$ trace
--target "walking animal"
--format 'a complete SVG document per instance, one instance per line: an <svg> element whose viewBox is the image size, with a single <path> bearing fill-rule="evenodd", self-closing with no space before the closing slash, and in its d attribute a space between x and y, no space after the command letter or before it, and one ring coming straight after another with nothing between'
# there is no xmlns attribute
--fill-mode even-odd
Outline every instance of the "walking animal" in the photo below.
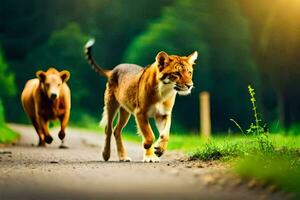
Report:
<svg viewBox="0 0 300 200"><path fill-rule="evenodd" d="M159 52L156 57L155 62L148 67L144 68L134 64L123 64L117 65L113 70L106 70L97 65L92 56L91 52L94 41L93 39L86 43L85 48L86 57L89 63L95 71L109 79L106 86L104 101L104 111L100 125L105 126L105 132L106 136L104 149L102 156L106 162L110 157L110 146L112 133L114 134L116 141L119 159L121 161L130 161L131 159L127 156L125 148L122 141L121 132L127 122L132 112L134 114L138 127L140 133L143 137L143 145L144 149L143 162L159 162L159 157L163 154L167 147L169 139L169 134L171 122L171 114L177 92L180 95L188 95L193 87L193 83L192 79L194 62L198 55L197 50L188 56L181 57L176 55L169 55L164 52ZM149 117L154 117L160 135L158 140L154 145L155 137L149 123ZM113 124L114 118L117 112L119 112L119 117L117 125L113 128Z"/></svg>
<svg viewBox="0 0 300 200"><path fill-rule="evenodd" d="M61 123L61 127L60 131L58 135L62 142L61 148L63 146L63 140L65 137L65 129L68 123L70 114L71 102L70 90L66 82L69 80L70 74L68 71L64 70L60 72L53 68L49 68L46 72L42 71L36 71L36 78L29 80L26 84L23 90L21 97L21 101L24 109L27 114L31 120L34 127L38 135L39 139L39 146L44 146L48 144L52 143L53 139L49 133L48 125L50 120L54 120L59 119Z"/></svg>

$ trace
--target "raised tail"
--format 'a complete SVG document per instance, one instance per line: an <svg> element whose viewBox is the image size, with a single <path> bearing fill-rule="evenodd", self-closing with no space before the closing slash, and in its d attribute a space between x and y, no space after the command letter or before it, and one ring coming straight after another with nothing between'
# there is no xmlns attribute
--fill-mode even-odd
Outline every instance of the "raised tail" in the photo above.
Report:
<svg viewBox="0 0 300 200"><path fill-rule="evenodd" d="M95 61L92 55L92 46L93 46L95 42L95 38L94 40L93 38L89 40L85 45L84 50L86 57L86 58L88 62L94 70L95 71L99 74L108 78L111 76L111 70L106 70L100 67Z"/></svg>

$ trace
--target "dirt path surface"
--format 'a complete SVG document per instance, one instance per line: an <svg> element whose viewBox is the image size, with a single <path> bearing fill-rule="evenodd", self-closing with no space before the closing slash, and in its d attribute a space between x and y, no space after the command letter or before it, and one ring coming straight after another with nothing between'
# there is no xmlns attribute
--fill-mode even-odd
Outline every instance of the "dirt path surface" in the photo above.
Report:
<svg viewBox="0 0 300 200"><path fill-rule="evenodd" d="M180 199L250 199L284 199L280 192L268 193L266 189L249 189L249 185L234 179L227 179L221 175L217 179L215 174L222 174L224 169L204 163L183 162L178 159L182 154L174 152L169 152L162 158L160 163L142 163L142 146L134 143L126 142L127 152L134 162L126 163L117 162L117 158L114 144L112 144L112 157L109 162L103 162L101 155L103 137L92 132L76 129L67 129L66 145L71 148L67 149L59 149L60 142L57 136L58 129L51 130L55 142L46 148L36 147L37 141L37 136L32 127L12 124L10 127L21 134L21 140L14 146L0 148L0 200L18 199L22 200L61 199L80 199L84 200L93 199L169 199L173 200Z"/></svg>

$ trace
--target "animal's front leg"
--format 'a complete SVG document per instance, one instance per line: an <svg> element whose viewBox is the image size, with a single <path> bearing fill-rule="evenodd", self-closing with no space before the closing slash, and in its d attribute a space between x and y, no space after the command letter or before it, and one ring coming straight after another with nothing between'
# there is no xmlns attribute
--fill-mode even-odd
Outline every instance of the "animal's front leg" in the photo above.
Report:
<svg viewBox="0 0 300 200"><path fill-rule="evenodd" d="M153 145L155 137L154 136L153 132L149 123L149 119L148 118L144 113L141 112L136 114L136 120L140 131L143 137L144 154L143 159L144 162L159 162L159 158L154 154L154 145Z"/></svg>
<svg viewBox="0 0 300 200"><path fill-rule="evenodd" d="M39 141L38 146L43 147L45 147L46 146L44 138L44 135L40 127L40 126L34 117L31 117L31 120L34 127L38 135L39 139Z"/></svg>
<svg viewBox="0 0 300 200"><path fill-rule="evenodd" d="M171 115L169 114L165 114L167 115L156 115L155 118L156 125L158 130L160 134L159 138L154 147L155 151L155 154L159 157L163 154L167 147L169 139L169 135L171 122Z"/></svg>
<svg viewBox="0 0 300 200"><path fill-rule="evenodd" d="M50 134L49 131L48 124L48 120L47 120L43 118L42 117L39 121L42 131L42 132L44 135L45 141L47 144L51 144L53 140L53 139Z"/></svg>
<svg viewBox="0 0 300 200"><path fill-rule="evenodd" d="M58 135L61 141L60 149L61 148L66 148L68 147L64 145L65 131L69 118L69 114L68 113L64 114L61 118L60 116L61 128Z"/></svg>

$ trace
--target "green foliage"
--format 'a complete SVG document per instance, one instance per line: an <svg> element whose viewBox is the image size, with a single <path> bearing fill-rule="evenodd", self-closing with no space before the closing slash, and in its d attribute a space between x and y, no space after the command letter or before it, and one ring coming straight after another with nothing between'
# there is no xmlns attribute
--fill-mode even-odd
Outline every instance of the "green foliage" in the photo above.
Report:
<svg viewBox="0 0 300 200"><path fill-rule="evenodd" d="M5 125L1 124L3 125L0 124L0 144L9 144L15 141L19 138L19 135L18 134L14 132Z"/></svg>
<svg viewBox="0 0 300 200"><path fill-rule="evenodd" d="M3 105L1 99L0 100L0 144L6 143L10 143L14 141L18 138L18 134L17 134L7 127L6 123L5 125L4 110Z"/></svg>
<svg viewBox="0 0 300 200"><path fill-rule="evenodd" d="M5 123L4 110L1 98L0 101L0 126L3 126Z"/></svg>
<svg viewBox="0 0 300 200"><path fill-rule="evenodd" d="M9 72L7 63L5 62L4 57L2 53L2 49L0 47L0 143L9 143L17 139L18 135L8 128L6 124L5 123L5 111L3 105L3 99L14 96L16 93L16 89L14 81L14 75L10 72Z"/></svg>
<svg viewBox="0 0 300 200"><path fill-rule="evenodd" d="M8 69L8 65L5 60L2 51L1 47L0 50L0 98L2 98L2 99L7 97L14 96L16 93L16 89L14 81L14 76Z"/></svg>

